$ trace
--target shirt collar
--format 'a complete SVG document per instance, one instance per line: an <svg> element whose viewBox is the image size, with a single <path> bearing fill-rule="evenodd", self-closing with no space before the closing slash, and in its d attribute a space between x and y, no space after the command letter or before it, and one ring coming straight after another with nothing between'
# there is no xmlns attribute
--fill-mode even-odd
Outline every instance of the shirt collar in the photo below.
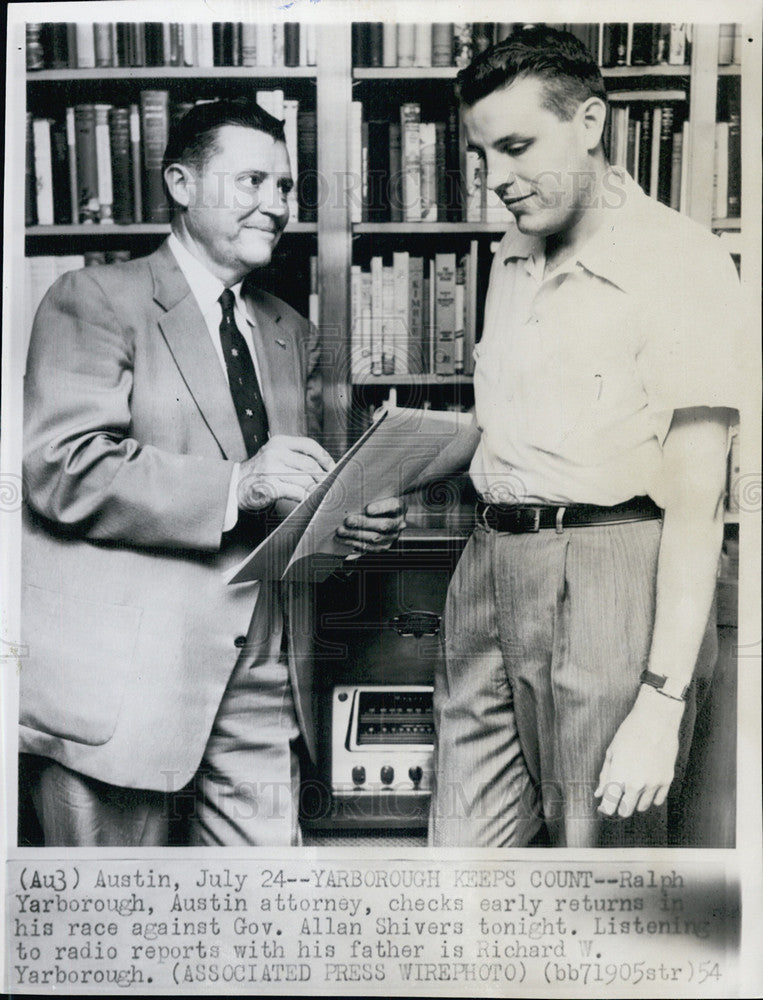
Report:
<svg viewBox="0 0 763 1000"><path fill-rule="evenodd" d="M170 233L168 244L196 300L203 315L208 315L210 311L218 307L220 295L227 286L184 246L174 233ZM247 321L251 323L241 296L243 278L234 285L230 287L235 297L235 308Z"/></svg>
<svg viewBox="0 0 763 1000"><path fill-rule="evenodd" d="M636 277L643 266L643 254L647 249L637 239L640 228L637 222L642 219L651 202L637 183L621 167L610 167L605 179L605 196L612 200L611 218L585 243L565 266L564 270L574 270L577 265L626 291L632 290ZM498 252L505 265L511 260L525 259L529 274L545 257L545 238L522 233L513 222L501 241Z"/></svg>

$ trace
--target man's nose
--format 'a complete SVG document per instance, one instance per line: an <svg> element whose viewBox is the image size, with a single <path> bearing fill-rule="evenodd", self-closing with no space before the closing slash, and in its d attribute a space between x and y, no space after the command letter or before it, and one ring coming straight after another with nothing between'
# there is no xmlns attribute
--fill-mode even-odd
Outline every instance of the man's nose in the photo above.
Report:
<svg viewBox="0 0 763 1000"><path fill-rule="evenodd" d="M493 190L500 196L513 185L515 178L514 173L506 158L493 153L488 153L486 157L486 184L487 188Z"/></svg>
<svg viewBox="0 0 763 1000"><path fill-rule="evenodd" d="M259 186L259 210L266 214L276 216L282 216L288 213L288 207L286 201L286 195L278 179L274 178L268 178Z"/></svg>

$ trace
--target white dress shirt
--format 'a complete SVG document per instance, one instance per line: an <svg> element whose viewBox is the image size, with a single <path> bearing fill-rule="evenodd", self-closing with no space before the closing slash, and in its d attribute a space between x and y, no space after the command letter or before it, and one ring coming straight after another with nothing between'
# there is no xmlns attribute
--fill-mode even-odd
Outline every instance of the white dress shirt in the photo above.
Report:
<svg viewBox="0 0 763 1000"><path fill-rule="evenodd" d="M626 173L614 167L606 179L605 196L611 198L607 221L568 261L547 273L544 240L522 234L514 225L502 240L494 258L487 297L483 337L475 350L475 414L482 435L469 472L482 497L496 503L586 503L608 506L648 493L659 506L666 490L662 449L675 409L700 406L737 408L744 369L739 283L732 260L715 237L687 218L648 198Z"/></svg>
<svg viewBox="0 0 763 1000"><path fill-rule="evenodd" d="M219 333L222 316L222 309L219 299L226 286L218 277L214 275L172 233L168 240L168 244L197 301L227 382L228 374ZM258 381L261 377L254 341L255 321L249 314L241 295L243 279L229 288L234 294L234 316L237 326L249 348ZM240 468L240 464L236 462L232 475L223 527L223 531L230 531L238 520L238 503L237 496Z"/></svg>

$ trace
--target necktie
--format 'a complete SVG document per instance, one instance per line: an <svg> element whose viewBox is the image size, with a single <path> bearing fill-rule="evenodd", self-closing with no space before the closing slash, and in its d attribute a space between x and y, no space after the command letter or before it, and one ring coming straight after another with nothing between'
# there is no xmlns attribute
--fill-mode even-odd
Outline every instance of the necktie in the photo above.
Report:
<svg viewBox="0 0 763 1000"><path fill-rule="evenodd" d="M268 431L268 422L250 351L234 319L234 293L226 287L219 298L222 309L222 318L219 329L222 348L227 370L230 390L249 457L253 456L267 439Z"/></svg>

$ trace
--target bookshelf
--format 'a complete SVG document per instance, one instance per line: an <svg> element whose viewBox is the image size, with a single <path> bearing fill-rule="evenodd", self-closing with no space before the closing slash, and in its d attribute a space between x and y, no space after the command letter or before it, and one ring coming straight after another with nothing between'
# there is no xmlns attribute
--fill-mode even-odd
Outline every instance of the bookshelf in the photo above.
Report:
<svg viewBox="0 0 763 1000"><path fill-rule="evenodd" d="M314 165L321 185L314 221L291 220L278 249L274 263L263 276L265 285L306 312L310 255L317 256L317 290L320 301L327 447L335 454L344 449L362 426L353 410L385 399L391 389L400 389L400 400L437 405L469 406L473 399L470 374L386 373L353 379L351 360L351 265L366 266L372 256L404 251L427 258L442 250L464 255L475 240L482 293L492 248L506 227L503 221L351 221L353 123L349 107L354 99L372 114L392 121L403 101L420 101L423 120L444 120L453 102L451 84L458 71L456 66L353 66L353 24L343 23L315 27L315 65L267 66L120 66L29 70L27 74L27 108L35 115L54 117L69 105L87 101L134 103L143 89L167 89L173 102L249 93L254 89L282 89L286 98L315 113L317 135L331 141L318 141ZM671 102L688 121L686 200L681 209L703 225L722 234L732 253L741 246L739 214L718 214L713 189L716 117L741 88L741 66L733 64L718 65L720 25L694 24L690 60L680 65L608 65L601 68L614 106ZM144 221L121 225L85 224L29 225L24 246L28 256L122 249L138 254L153 250L169 230L168 224Z"/></svg>

